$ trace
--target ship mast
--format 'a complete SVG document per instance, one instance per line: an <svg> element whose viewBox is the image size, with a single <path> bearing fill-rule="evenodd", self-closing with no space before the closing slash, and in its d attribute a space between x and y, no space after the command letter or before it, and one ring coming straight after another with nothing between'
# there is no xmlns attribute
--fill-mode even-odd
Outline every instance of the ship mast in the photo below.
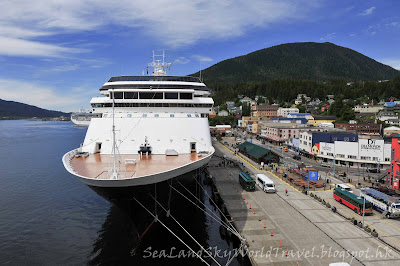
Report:
<svg viewBox="0 0 400 266"><path fill-rule="evenodd" d="M114 119L115 109L115 102L114 89L112 90L113 106L112 124L112 134L113 146L112 150L113 162L112 176L110 177L113 179L117 179L118 177L118 172L116 166L116 149L115 132L115 123Z"/></svg>
<svg viewBox="0 0 400 266"><path fill-rule="evenodd" d="M162 54L157 55L154 50L152 50L153 56L152 54L153 61L147 65L154 68L153 75L156 76L166 76L166 72L164 68L169 68L171 64L171 63L164 62L166 57L165 54L165 50L162 51ZM161 59L156 59L158 58L163 58Z"/></svg>

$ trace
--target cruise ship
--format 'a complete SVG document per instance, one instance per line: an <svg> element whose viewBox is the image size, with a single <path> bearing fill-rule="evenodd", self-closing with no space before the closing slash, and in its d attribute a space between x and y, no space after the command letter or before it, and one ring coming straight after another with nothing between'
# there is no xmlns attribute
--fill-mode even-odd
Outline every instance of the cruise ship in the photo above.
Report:
<svg viewBox="0 0 400 266"><path fill-rule="evenodd" d="M83 109L81 109L80 112L76 112L71 114L71 120L76 126L87 127L88 127L92 118L97 117L101 117L102 114L100 113L92 113L91 111L87 112Z"/></svg>
<svg viewBox="0 0 400 266"><path fill-rule="evenodd" d="M153 62L147 65L154 68L153 75L129 76L119 76L111 77L100 89L100 96L92 98L90 102L93 114L102 114L92 118L84 140L80 147L68 152L63 156L62 160L66 170L107 200L119 205L126 200L147 198L151 202L151 195L160 198L171 193L170 187L174 180L193 179L193 175L187 174L204 166L209 162L214 151L209 130L208 117L214 103L208 87L197 77L183 76L168 76L165 71L171 64L165 62L165 52L158 56L153 52Z"/></svg>

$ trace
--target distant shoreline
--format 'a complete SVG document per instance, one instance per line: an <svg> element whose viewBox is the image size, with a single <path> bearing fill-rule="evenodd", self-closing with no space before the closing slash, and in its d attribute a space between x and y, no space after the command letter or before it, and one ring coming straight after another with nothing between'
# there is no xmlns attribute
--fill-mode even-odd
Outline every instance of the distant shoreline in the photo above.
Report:
<svg viewBox="0 0 400 266"><path fill-rule="evenodd" d="M41 121L71 121L70 117L0 117L0 120L24 120Z"/></svg>

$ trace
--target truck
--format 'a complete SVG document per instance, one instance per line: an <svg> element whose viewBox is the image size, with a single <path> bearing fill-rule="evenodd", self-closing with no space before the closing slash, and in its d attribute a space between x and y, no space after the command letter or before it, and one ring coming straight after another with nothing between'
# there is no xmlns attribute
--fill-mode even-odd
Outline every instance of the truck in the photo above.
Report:
<svg viewBox="0 0 400 266"><path fill-rule="evenodd" d="M371 202L376 210L382 213L382 217L391 218L399 218L400 216L400 200L397 198L389 196L382 192L376 190L372 188L363 188L362 187L360 196L363 197L370 202Z"/></svg>

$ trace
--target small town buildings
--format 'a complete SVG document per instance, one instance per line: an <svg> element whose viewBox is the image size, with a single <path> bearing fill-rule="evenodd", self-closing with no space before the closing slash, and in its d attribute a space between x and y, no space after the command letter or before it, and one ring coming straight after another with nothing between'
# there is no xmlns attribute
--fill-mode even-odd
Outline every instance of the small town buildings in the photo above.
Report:
<svg viewBox="0 0 400 266"><path fill-rule="evenodd" d="M335 125L335 129L336 128L346 129L348 131L352 130L359 134L374 135L378 136L381 135L382 131L382 125L380 124L375 123L365 124L360 124L340 123L336 123Z"/></svg>
<svg viewBox="0 0 400 266"><path fill-rule="evenodd" d="M239 152L259 164L263 164L276 163L279 161L279 156L272 151L268 149L252 143L246 141L238 146Z"/></svg>
<svg viewBox="0 0 400 266"><path fill-rule="evenodd" d="M229 110L234 107L235 107L235 103L232 101L226 101L226 105L228 110Z"/></svg>
<svg viewBox="0 0 400 266"><path fill-rule="evenodd" d="M308 119L312 116L311 115L310 113L289 113L287 116L287 118L304 118Z"/></svg>
<svg viewBox="0 0 400 266"><path fill-rule="evenodd" d="M283 117L285 118L287 117L289 113L299 113L299 109L297 108L285 108L279 107L277 111L277 116Z"/></svg>
<svg viewBox="0 0 400 266"><path fill-rule="evenodd" d="M400 125L400 119L398 118L394 119L389 119L385 121L385 124L390 125Z"/></svg>
<svg viewBox="0 0 400 266"><path fill-rule="evenodd" d="M305 118L281 118L277 117L279 118L274 118L272 119L273 123L281 123L288 124L286 123L303 124L307 124L307 121L309 121Z"/></svg>
<svg viewBox="0 0 400 266"><path fill-rule="evenodd" d="M335 116L322 116L316 115L314 116L310 116L308 119L308 125L311 126L317 126L322 123L332 123L338 118Z"/></svg>
<svg viewBox="0 0 400 266"><path fill-rule="evenodd" d="M224 116L225 117L229 115L228 111L226 110L222 110L220 111L219 111L217 115L220 116Z"/></svg>
<svg viewBox="0 0 400 266"><path fill-rule="evenodd" d="M294 125L276 125L274 126L266 126L262 128L261 127L260 133L261 131L261 137L269 141L271 141L277 143L284 143L293 138L299 138L300 130L300 128L299 128Z"/></svg>
<svg viewBox="0 0 400 266"><path fill-rule="evenodd" d="M300 133L299 142L299 150L304 152L304 154L308 154L313 155L312 150L313 146L317 143L323 142L332 143L335 141L358 142L358 136L357 134L344 131L317 132L313 131L304 131Z"/></svg>
<svg viewBox="0 0 400 266"><path fill-rule="evenodd" d="M259 104L261 105L257 105L255 111L252 110L252 116L259 117L269 117L267 118L277 117L277 113L279 106L280 105L274 104L271 105L267 104Z"/></svg>
<svg viewBox="0 0 400 266"><path fill-rule="evenodd" d="M394 189L399 189L400 175L400 135L398 134L397 134L392 137L391 148L392 152L391 153L391 158L390 167L387 173L387 183Z"/></svg>
<svg viewBox="0 0 400 266"><path fill-rule="evenodd" d="M322 142L319 143L319 153L316 157L321 161L346 167L365 168L374 168L378 167L382 169L388 169L391 161L391 151L392 143L385 143L383 139L371 139L359 139L355 142L347 141Z"/></svg>
<svg viewBox="0 0 400 266"><path fill-rule="evenodd" d="M363 105L357 105L353 108L354 112L359 113L377 113L385 108L384 107L384 106L379 105L365 104Z"/></svg>
<svg viewBox="0 0 400 266"><path fill-rule="evenodd" d="M392 119L398 119L399 117L392 111L381 111L377 116L376 114L376 119L382 121L384 121Z"/></svg>
<svg viewBox="0 0 400 266"><path fill-rule="evenodd" d="M216 135L220 135L225 136L226 134L231 132L231 126L229 125L216 125L215 127L211 126L209 127L210 129L210 134L214 136Z"/></svg>
<svg viewBox="0 0 400 266"><path fill-rule="evenodd" d="M384 136L389 136L395 134L400 134L400 127L392 126L390 127L384 128L383 133Z"/></svg>

